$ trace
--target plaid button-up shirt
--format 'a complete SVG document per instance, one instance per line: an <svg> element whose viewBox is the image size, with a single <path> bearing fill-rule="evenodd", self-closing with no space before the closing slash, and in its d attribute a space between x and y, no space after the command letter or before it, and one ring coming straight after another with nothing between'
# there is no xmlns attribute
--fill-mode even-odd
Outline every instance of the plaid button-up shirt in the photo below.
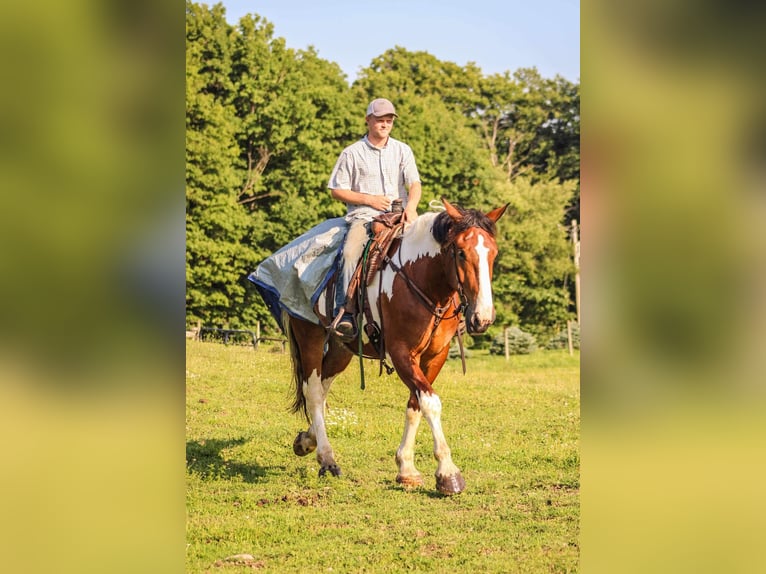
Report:
<svg viewBox="0 0 766 574"><path fill-rule="evenodd" d="M412 149L406 144L389 136L386 146L379 148L373 146L365 135L362 139L344 149L336 163L329 180L328 187L332 189L342 189L375 195L382 195L402 199L405 209L409 195L407 191L412 183L421 181ZM368 206L347 204L347 219L371 219L381 212Z"/></svg>

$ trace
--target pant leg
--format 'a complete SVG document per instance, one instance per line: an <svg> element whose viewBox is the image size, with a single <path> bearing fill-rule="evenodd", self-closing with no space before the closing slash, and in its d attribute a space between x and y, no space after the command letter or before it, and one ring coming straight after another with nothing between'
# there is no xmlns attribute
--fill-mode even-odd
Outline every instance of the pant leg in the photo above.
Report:
<svg viewBox="0 0 766 574"><path fill-rule="evenodd" d="M337 285L336 289L335 310L337 312L340 306L345 305L347 293L349 285L363 252L368 239L368 228L369 222L362 220L356 220L351 223L348 231L343 249L343 253L341 269L341 280Z"/></svg>

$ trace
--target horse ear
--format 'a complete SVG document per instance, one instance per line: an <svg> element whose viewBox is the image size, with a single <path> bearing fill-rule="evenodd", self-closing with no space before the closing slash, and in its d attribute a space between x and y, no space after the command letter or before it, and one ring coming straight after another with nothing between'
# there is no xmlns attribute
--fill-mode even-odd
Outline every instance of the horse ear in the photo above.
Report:
<svg viewBox="0 0 766 574"><path fill-rule="evenodd" d="M463 215L451 204L442 196L441 199L446 211L450 217L452 219L456 221L462 219Z"/></svg>
<svg viewBox="0 0 766 574"><path fill-rule="evenodd" d="M504 214L509 205L507 204L503 206L495 209L486 214L488 218L495 222Z"/></svg>

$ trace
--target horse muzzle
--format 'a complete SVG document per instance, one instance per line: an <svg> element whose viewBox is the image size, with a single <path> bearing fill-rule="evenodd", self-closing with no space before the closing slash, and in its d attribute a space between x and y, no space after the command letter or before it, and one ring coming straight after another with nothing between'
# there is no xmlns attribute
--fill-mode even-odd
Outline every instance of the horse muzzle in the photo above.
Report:
<svg viewBox="0 0 766 574"><path fill-rule="evenodd" d="M489 315L476 312L469 307L466 311L466 327L469 334L483 334L487 329L495 320L495 311L493 307Z"/></svg>

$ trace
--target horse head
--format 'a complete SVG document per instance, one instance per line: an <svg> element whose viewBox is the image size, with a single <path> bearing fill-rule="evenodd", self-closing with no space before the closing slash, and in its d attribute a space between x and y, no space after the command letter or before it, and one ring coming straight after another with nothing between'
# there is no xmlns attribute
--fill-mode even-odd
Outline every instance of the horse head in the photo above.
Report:
<svg viewBox="0 0 766 574"><path fill-rule="evenodd" d="M441 198L451 222L447 230L444 246L447 275L466 306L465 310L466 326L469 333L479 334L484 332L495 319L491 285L494 261L498 252L495 236L495 223L506 211L508 204L497 208L487 213L471 209L466 210L449 203L446 199Z"/></svg>

